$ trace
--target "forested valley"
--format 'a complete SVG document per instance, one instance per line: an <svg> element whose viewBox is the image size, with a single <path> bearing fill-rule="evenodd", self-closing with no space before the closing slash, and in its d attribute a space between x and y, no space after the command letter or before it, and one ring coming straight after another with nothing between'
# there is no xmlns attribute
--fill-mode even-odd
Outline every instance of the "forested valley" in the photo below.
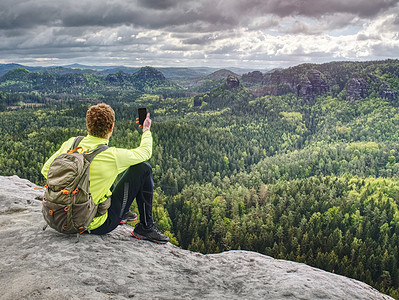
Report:
<svg viewBox="0 0 399 300"><path fill-rule="evenodd" d="M62 74L14 69L0 77L0 176L18 175L43 186L44 180L40 173L43 163L69 137L86 134L85 115L87 108L94 103L105 102L114 108L116 115L115 130L109 146L132 148L139 146L141 133L135 122L138 107L147 107L153 121L154 152L149 162L153 168L156 191L154 199L154 216L161 230L168 232L172 242L183 248L204 253L213 253L234 249L251 250L278 258L300 262L365 282L399 300L399 60L374 62L332 63L320 65L306 64L269 73L251 72L240 76L233 73L225 77L184 78L184 88L179 79L167 79L158 70L146 67L133 74L118 72L114 74L78 73Z"/></svg>

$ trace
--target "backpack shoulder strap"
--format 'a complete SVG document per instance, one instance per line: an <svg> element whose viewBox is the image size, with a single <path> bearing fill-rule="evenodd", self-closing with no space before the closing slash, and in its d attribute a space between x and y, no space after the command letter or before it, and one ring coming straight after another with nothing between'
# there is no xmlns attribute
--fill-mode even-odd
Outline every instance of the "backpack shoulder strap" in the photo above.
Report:
<svg viewBox="0 0 399 300"><path fill-rule="evenodd" d="M84 137L82 136L77 136L74 141L70 149L71 150L72 150L78 147L79 144Z"/></svg>
<svg viewBox="0 0 399 300"><path fill-rule="evenodd" d="M109 148L110 147L104 144L100 144L98 147L91 151L85 154L85 158L91 163L95 156L100 153Z"/></svg>

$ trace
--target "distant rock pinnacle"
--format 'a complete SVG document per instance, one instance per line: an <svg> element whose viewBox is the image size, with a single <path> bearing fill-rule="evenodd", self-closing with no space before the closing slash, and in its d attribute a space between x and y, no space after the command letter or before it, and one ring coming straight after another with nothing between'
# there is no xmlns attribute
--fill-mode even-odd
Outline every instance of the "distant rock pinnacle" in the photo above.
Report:
<svg viewBox="0 0 399 300"><path fill-rule="evenodd" d="M226 82L228 87L229 88L231 89L239 87L240 83L238 77L237 77L233 75L229 75L227 78Z"/></svg>

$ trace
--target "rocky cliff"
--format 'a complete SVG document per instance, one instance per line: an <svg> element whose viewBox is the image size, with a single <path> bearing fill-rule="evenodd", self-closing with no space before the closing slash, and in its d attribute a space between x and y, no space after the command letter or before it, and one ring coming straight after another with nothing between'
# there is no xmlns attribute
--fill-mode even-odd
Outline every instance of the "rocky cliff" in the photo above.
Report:
<svg viewBox="0 0 399 300"><path fill-rule="evenodd" d="M329 95L336 96L343 92L348 100L357 100L365 98L370 95L379 96L393 102L398 102L398 91L392 86L396 86L399 79L399 60L388 60L386 61L362 62L333 62L319 65L315 64L304 64L263 74L259 70L242 75L241 80L243 85L250 88L256 87L254 94L258 96L263 96L268 94L277 95L283 95L289 93L294 93L300 97L312 102L317 95Z"/></svg>
<svg viewBox="0 0 399 300"><path fill-rule="evenodd" d="M234 89L239 87L240 85L240 84L239 80L237 76L229 75L226 80L226 84L229 89Z"/></svg>
<svg viewBox="0 0 399 300"><path fill-rule="evenodd" d="M77 244L75 236L62 235L51 229L42 232L43 219L40 212L42 192L33 184L16 176L8 177L0 177L0 238L1 242L0 267L0 299L125 299L129 298L144 299L375 299L392 299L361 282L297 263L275 259L257 253L245 251L231 251L218 254L203 255L180 249L170 244L160 245L134 239L129 235L132 228L127 225L118 227L114 232L105 236L83 235Z"/></svg>

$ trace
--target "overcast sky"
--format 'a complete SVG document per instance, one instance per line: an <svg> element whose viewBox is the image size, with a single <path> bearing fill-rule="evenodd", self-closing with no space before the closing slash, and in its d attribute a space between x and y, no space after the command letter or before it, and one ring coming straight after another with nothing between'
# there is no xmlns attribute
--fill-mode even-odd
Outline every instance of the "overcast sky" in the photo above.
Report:
<svg viewBox="0 0 399 300"><path fill-rule="evenodd" d="M76 63L91 65L160 66L176 66L241 67L261 70L296 65L307 62L317 63L340 60L377 60L399 57L399 0L109 0L0 0L0 63L19 63L33 66L62 65Z"/></svg>

